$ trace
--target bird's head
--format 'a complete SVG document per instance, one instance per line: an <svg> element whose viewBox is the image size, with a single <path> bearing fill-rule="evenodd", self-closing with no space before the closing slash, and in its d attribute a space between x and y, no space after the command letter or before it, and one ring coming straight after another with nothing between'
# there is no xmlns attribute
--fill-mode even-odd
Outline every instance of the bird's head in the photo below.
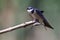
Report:
<svg viewBox="0 0 60 40"><path fill-rule="evenodd" d="M27 12L32 13L34 12L34 8L32 7L28 7L27 10Z"/></svg>

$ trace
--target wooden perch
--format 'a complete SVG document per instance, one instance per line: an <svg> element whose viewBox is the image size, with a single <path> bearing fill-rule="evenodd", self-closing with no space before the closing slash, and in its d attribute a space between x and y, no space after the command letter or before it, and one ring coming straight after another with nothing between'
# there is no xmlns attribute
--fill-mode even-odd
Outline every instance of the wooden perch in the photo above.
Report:
<svg viewBox="0 0 60 40"><path fill-rule="evenodd" d="M25 27L35 23L35 21L28 21L30 22L26 22L15 26L11 27L1 30L0 29L0 34L6 33L11 31L16 30L16 29Z"/></svg>

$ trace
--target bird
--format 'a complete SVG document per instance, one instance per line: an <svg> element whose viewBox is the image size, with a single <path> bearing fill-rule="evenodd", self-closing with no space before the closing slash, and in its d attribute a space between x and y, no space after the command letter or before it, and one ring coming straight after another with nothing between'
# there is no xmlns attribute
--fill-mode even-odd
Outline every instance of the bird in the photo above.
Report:
<svg viewBox="0 0 60 40"><path fill-rule="evenodd" d="M26 11L27 9L27 11L36 23L33 25L39 25L37 24L41 25L39 24L44 24L44 26L49 28L54 29L48 22L46 18L45 18L43 14L45 12L36 8L34 8L30 6L31 7L27 7Z"/></svg>

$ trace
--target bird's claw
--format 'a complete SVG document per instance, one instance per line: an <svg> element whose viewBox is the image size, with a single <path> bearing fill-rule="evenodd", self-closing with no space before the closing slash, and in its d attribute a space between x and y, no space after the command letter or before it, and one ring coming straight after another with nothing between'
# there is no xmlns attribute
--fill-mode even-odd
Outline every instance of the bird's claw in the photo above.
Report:
<svg viewBox="0 0 60 40"><path fill-rule="evenodd" d="M33 26L37 26L41 24L38 22L37 22L33 24Z"/></svg>

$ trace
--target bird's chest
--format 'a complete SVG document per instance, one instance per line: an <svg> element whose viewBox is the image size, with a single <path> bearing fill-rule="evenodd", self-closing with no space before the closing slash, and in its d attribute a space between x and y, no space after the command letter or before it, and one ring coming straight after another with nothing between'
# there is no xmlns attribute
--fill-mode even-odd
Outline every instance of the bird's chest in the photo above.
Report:
<svg viewBox="0 0 60 40"><path fill-rule="evenodd" d="M37 19L39 19L39 22L43 22L43 19L38 15L36 11L34 11L34 14Z"/></svg>

